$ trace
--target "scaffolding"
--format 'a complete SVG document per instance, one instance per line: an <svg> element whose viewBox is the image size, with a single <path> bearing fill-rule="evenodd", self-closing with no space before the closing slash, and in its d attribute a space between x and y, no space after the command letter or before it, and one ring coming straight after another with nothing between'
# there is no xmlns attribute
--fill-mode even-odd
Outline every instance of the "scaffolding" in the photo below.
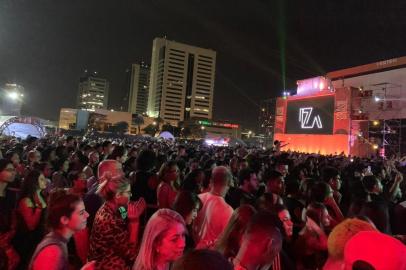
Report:
<svg viewBox="0 0 406 270"><path fill-rule="evenodd" d="M403 154L402 143L402 121L400 113L402 107L401 104L402 99L401 92L401 85L385 82L370 85L365 89L364 99L361 103L360 111L368 113L369 126L368 130L369 134L369 138L379 138L381 147L380 154L381 156L390 157L395 156L399 157Z"/></svg>

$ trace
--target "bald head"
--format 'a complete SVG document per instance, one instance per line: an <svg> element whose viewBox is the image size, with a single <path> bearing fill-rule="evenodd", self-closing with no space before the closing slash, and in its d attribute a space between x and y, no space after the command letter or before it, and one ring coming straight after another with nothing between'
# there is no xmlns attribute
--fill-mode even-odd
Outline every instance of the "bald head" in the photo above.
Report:
<svg viewBox="0 0 406 270"><path fill-rule="evenodd" d="M232 176L230 172L226 167L222 166L217 166L219 167L216 167L212 170L211 181L212 190L217 193L223 195L227 194L229 184L232 178Z"/></svg>
<svg viewBox="0 0 406 270"><path fill-rule="evenodd" d="M98 168L98 178L100 179L104 177L106 173L110 174L111 176L115 176L118 174L122 174L122 166L118 161L114 160L105 160L101 162L100 161Z"/></svg>

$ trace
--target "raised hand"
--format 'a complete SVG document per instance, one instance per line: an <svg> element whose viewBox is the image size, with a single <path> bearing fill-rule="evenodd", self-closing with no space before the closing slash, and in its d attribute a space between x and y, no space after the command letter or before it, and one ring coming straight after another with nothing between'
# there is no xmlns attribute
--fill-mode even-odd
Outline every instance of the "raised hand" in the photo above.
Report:
<svg viewBox="0 0 406 270"><path fill-rule="evenodd" d="M129 203L127 212L128 214L128 219L131 221L135 221L139 219L139 218L145 210L146 208L146 203L144 199L142 198L141 197L138 201Z"/></svg>

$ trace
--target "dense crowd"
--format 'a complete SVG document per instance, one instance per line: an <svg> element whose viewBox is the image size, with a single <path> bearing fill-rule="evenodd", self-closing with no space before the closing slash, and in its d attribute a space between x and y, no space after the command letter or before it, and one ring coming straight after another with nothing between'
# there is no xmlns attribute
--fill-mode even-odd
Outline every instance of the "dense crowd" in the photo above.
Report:
<svg viewBox="0 0 406 270"><path fill-rule="evenodd" d="M400 158L360 158L341 155L328 156L281 151L281 143L276 141L272 149L238 147L214 147L195 142L184 142L116 139L112 141L95 138L41 138L29 137L23 141L13 138L2 138L0 145L0 269L81 269L186 270L215 269L255 270L316 269L399 270L406 269L406 195L403 175L406 170L406 161Z"/></svg>

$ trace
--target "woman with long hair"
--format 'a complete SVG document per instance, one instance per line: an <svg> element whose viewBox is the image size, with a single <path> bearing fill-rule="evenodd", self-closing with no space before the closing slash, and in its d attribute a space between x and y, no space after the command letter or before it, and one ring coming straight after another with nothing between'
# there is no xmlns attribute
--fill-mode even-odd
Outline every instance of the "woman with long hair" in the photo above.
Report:
<svg viewBox="0 0 406 270"><path fill-rule="evenodd" d="M23 182L21 190L20 199L18 205L17 215L18 219L16 236L14 240L14 244L18 253L21 255L21 269L26 267L29 259L34 251L34 249L41 240L44 234L45 230L44 226L45 222L46 210L47 207L46 198L43 197L42 192L47 188L47 180L41 171L33 170L28 173Z"/></svg>
<svg viewBox="0 0 406 270"><path fill-rule="evenodd" d="M20 259L11 242L11 239L14 237L16 229L15 201L16 193L10 189L9 190L9 186L15 179L16 175L16 171L13 165L12 161L5 159L0 159L0 249L4 250L7 256L8 269L14 269L18 263Z"/></svg>
<svg viewBox="0 0 406 270"><path fill-rule="evenodd" d="M157 189L157 193L158 205L159 208L171 208L174 202L178 192L179 185L178 180L179 182L179 170L176 161L169 161L164 163L161 168L159 172L158 176L160 183Z"/></svg>
<svg viewBox="0 0 406 270"><path fill-rule="evenodd" d="M184 190L192 192L198 194L200 193L202 188L202 184L205 178L205 174L203 170L201 169L194 169L194 170L187 174L181 185L181 190Z"/></svg>
<svg viewBox="0 0 406 270"><path fill-rule="evenodd" d="M172 209L179 213L185 221L188 232L186 236L186 250L194 249L195 244L191 236L192 230L191 225L193 221L196 217L198 212L202 207L202 203L198 196L194 193L189 191L180 191L177 196L173 205Z"/></svg>
<svg viewBox="0 0 406 270"><path fill-rule="evenodd" d="M216 250L223 254L227 258L232 258L236 256L238 252L240 246L240 242L247 225L251 218L256 212L255 208L247 204L248 205L243 205L236 209L230 219L224 231L220 237L216 245Z"/></svg>
<svg viewBox="0 0 406 270"><path fill-rule="evenodd" d="M124 174L118 161L110 160L105 160L99 166L99 172L101 176L100 183L97 193L106 201L97 212L94 221L90 238L89 260L96 260L97 269L114 269L118 270L125 269L129 269L133 263L135 258L138 235L139 223L139 217L145 209L146 205L143 199L130 203L131 192L129 182L124 178Z"/></svg>
<svg viewBox="0 0 406 270"><path fill-rule="evenodd" d="M159 209L149 220L144 231L143 237L139 252L132 270L169 270L172 262L173 262L182 256L185 246L185 236L186 232L185 223L181 215L174 211L169 209Z"/></svg>

